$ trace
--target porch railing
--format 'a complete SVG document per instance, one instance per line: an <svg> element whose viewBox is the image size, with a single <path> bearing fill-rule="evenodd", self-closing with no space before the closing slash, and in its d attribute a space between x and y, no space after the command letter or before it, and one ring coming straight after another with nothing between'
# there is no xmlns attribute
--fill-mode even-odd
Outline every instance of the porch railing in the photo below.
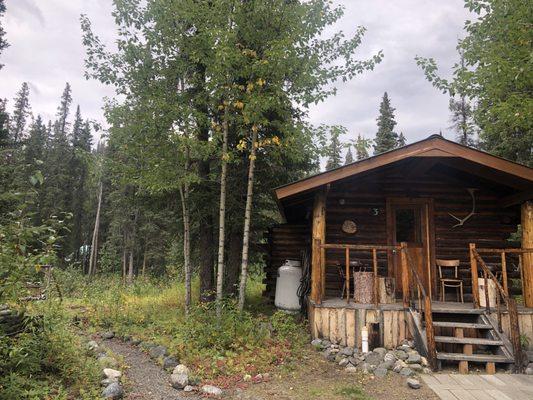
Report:
<svg viewBox="0 0 533 400"><path fill-rule="evenodd" d="M324 251L328 249L344 250L345 260L345 284L346 300L348 304L351 298L350 297L350 251L370 251L372 255L373 285L373 303L377 306L379 302L378 293L378 260L377 255L379 251L396 251L400 250L400 246L388 245L375 245L371 244L367 245L337 244L323 244L319 247ZM326 279L323 275L323 281Z"/></svg>
<svg viewBox="0 0 533 400"><path fill-rule="evenodd" d="M484 284L485 305L487 312L490 312L490 300L488 284L489 279L493 282L497 290L496 297L496 304L498 320L498 329L502 333L502 311L500 303L500 296L504 301L507 308L509 319L510 340L513 350L515 367L519 373L523 371L524 354L520 342L520 332L516 299L510 296L507 281L506 258L506 253L518 253L522 282L522 288L523 294L525 294L522 268L523 268L521 254L533 252L533 249L477 249L475 243L470 243L470 255L472 279L472 289L474 301L474 308L480 308L478 285L478 266L480 266L483 274ZM491 254L501 254L502 267L502 279L503 287L480 255L480 253Z"/></svg>
<svg viewBox="0 0 533 400"><path fill-rule="evenodd" d="M432 307L431 298L426 291L415 265L408 251L407 243L401 243L402 291L404 308L408 308L411 306L416 309L416 300L418 300L418 311L424 314L425 330L426 334L428 363L434 371L437 367L437 359L435 338L433 321L432 316ZM409 289L412 287L417 291L417 297L415 300L414 293Z"/></svg>

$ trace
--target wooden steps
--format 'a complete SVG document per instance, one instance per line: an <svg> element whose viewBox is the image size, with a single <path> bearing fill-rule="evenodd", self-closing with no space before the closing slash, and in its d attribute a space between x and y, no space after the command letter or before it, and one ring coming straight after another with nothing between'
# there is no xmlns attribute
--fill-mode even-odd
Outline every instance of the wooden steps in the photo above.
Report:
<svg viewBox="0 0 533 400"><path fill-rule="evenodd" d="M470 363L484 363L488 374L495 373L497 364L514 364L514 359L510 343L504 334L499 332L495 323L482 309L466 309L462 310L458 308L447 310L442 307L432 310L433 330L435 331L434 342L436 346L436 356L440 369L442 362L457 363L460 374L468 373ZM412 336L421 338L421 350L427 350L426 335L426 328L423 323L424 319L421 314L412 313L414 319L418 314L418 323L413 324L412 330L416 331Z"/></svg>
<svg viewBox="0 0 533 400"><path fill-rule="evenodd" d="M461 337L443 336L435 336L435 342L441 343L462 344L482 345L489 346L503 346L503 341L499 340L490 339L484 338L473 338L467 337L459 338Z"/></svg>
<svg viewBox="0 0 533 400"><path fill-rule="evenodd" d="M441 360L458 361L486 362L501 363L513 363L514 360L504 355L488 354L476 354L468 355L461 353L449 353L437 352L437 359Z"/></svg>
<svg viewBox="0 0 533 400"><path fill-rule="evenodd" d="M486 330L492 329L492 326L488 324L482 323L457 322L441 321L434 321L434 326L436 327L453 328L461 328L465 329L469 328L474 329L488 329Z"/></svg>

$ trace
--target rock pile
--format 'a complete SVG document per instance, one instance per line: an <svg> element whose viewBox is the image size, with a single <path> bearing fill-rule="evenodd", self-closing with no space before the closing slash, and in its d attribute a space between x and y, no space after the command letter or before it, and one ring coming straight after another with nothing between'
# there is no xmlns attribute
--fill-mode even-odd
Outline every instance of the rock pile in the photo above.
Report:
<svg viewBox="0 0 533 400"><path fill-rule="evenodd" d="M344 347L324 339L315 339L310 343L316 350L321 352L328 361L336 363L348 372L356 372L358 371L380 377L386 376L389 372L396 373L407 378L411 378L407 383L409 387L416 389L420 387L420 383L412 377L419 373L431 373L426 358L421 356L414 348L414 344L410 341L404 341L403 344L395 349L386 349L382 347L376 348L367 353L360 353L358 350L348 346Z"/></svg>

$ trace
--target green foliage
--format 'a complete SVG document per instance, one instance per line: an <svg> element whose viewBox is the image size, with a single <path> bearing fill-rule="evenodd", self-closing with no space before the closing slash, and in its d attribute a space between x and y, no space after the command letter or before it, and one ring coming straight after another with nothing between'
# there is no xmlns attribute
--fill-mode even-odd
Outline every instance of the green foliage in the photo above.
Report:
<svg viewBox="0 0 533 400"><path fill-rule="evenodd" d="M360 133L357 138L354 142L354 146L356 153L356 157L357 161L365 159L369 157L369 150L372 144L372 140L364 138Z"/></svg>
<svg viewBox="0 0 533 400"><path fill-rule="evenodd" d="M383 96L379 111L380 113L377 119L378 131L377 131L374 143L374 154L378 154L395 149L399 146L399 139L398 134L393 130L396 125L396 122L394 118L394 112L395 110L391 105L387 92L385 92Z"/></svg>
<svg viewBox="0 0 533 400"><path fill-rule="evenodd" d="M62 309L48 303L32 312L39 315L29 321L24 332L11 336L5 336L0 332L0 400L22 399L42 399L46 398L67 399L73 396L83 399L99 399L99 382L100 374L96 361L84 350L80 338L72 332L68 324L68 320Z"/></svg>
<svg viewBox="0 0 533 400"><path fill-rule="evenodd" d="M6 33L1 24L0 25L0 55L2 52L8 45L7 41L5 39L5 33ZM6 9L5 5L4 0L0 0L0 18L2 18L4 13ZM4 64L0 64L0 70L2 69L3 65Z"/></svg>
<svg viewBox="0 0 533 400"><path fill-rule="evenodd" d="M346 128L342 126L338 125L329 127L323 126L321 127L327 129L329 134L330 139L330 143L326 151L326 156L328 157L326 165L326 170L333 169L342 166L342 150L344 146L341 142L340 136L346 134L347 132Z"/></svg>
<svg viewBox="0 0 533 400"><path fill-rule="evenodd" d="M354 385L352 386L348 386L340 388L336 391L336 394L340 395L347 399L352 400L371 400L372 398L366 394L360 386Z"/></svg>
<svg viewBox="0 0 533 400"><path fill-rule="evenodd" d="M533 9L529 3L521 0L500 1L496 0L465 0L465 8L476 15L476 19L466 21L464 27L466 37L458 42L457 48L464 61L456 64L453 68L453 80L447 80L439 77L436 61L430 58L416 57L417 62L422 68L428 80L438 89L453 96L464 96L474 102L473 116L475 122L480 129L480 144L482 148L494 154L529 165L533 164L533 154L531 150L533 145L533 99L532 95L533 73L531 54L531 21L533 17Z"/></svg>

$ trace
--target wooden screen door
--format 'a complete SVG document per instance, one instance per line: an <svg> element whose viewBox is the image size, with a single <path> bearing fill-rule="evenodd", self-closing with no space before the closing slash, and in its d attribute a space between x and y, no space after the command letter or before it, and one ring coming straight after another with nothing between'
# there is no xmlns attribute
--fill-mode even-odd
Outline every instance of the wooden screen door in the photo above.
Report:
<svg viewBox="0 0 533 400"><path fill-rule="evenodd" d="M409 255L412 261L415 265L419 276L422 280L426 291L431 296L435 289L433 223L433 204L431 199L391 198L387 200L387 224L388 244L393 245L398 245L402 242L407 242ZM401 293L402 287L402 282L400 256L398 252L389 256L389 272L389 276L395 276L397 293Z"/></svg>

